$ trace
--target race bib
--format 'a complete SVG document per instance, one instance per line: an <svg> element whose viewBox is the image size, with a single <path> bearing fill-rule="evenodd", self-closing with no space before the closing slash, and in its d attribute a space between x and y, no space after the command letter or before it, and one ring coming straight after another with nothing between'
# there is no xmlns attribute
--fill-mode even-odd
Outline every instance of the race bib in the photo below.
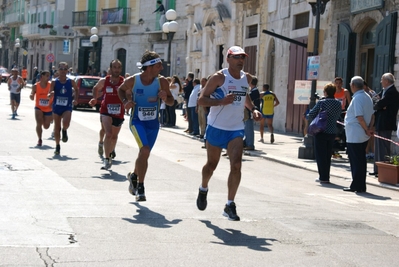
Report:
<svg viewBox="0 0 399 267"><path fill-rule="evenodd" d="M121 112L121 105L119 104L107 104L108 114L119 115Z"/></svg>
<svg viewBox="0 0 399 267"><path fill-rule="evenodd" d="M39 105L44 107L49 106L49 100L47 99L39 99Z"/></svg>
<svg viewBox="0 0 399 267"><path fill-rule="evenodd" d="M68 98L66 97L57 97L56 101L56 105L61 106L67 106L68 104Z"/></svg>
<svg viewBox="0 0 399 267"><path fill-rule="evenodd" d="M147 121L156 119L157 111L157 107L138 107L138 116L141 121Z"/></svg>
<svg viewBox="0 0 399 267"><path fill-rule="evenodd" d="M234 94L234 100L232 104L233 105L240 105L242 101L245 101L247 92L234 91L230 91L228 92Z"/></svg>
<svg viewBox="0 0 399 267"><path fill-rule="evenodd" d="M113 88L109 86L107 86L106 89L106 93L113 93Z"/></svg>

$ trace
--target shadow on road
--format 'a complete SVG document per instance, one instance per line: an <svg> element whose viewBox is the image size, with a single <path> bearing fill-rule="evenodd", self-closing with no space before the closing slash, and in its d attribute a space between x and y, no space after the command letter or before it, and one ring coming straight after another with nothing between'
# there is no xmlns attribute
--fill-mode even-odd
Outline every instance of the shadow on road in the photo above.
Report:
<svg viewBox="0 0 399 267"><path fill-rule="evenodd" d="M117 182L124 182L128 179L126 179L126 175L122 175L116 172L111 171L113 170L108 170L110 171L102 174L100 175L102 176L92 176L93 178L102 179L106 179L110 180L111 179Z"/></svg>
<svg viewBox="0 0 399 267"><path fill-rule="evenodd" d="M264 246L271 246L271 244L266 241L278 241L275 239L259 238L255 236L252 236L245 234L238 230L232 229L222 229L218 226L214 225L208 220L199 220L203 223L209 228L214 231L214 235L223 242L212 242L212 243L231 246L243 246L253 250L260 251L270 251L272 250Z"/></svg>
<svg viewBox="0 0 399 267"><path fill-rule="evenodd" d="M136 206L137 208L137 215L132 216L135 219L126 218L122 218L122 219L131 223L138 224L143 224L147 225L151 227L160 228L168 228L172 227L171 225L177 224L182 221L181 219L177 219L170 221L165 218L165 216L156 212L152 211L148 208L139 204L139 203L132 202L132 204Z"/></svg>

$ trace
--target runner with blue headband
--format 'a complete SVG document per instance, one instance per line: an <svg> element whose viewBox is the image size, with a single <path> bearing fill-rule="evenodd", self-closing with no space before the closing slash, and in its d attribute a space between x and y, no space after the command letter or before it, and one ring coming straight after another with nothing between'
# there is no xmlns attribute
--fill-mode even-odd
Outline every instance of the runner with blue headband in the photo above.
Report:
<svg viewBox="0 0 399 267"><path fill-rule="evenodd" d="M136 195L136 201L146 201L144 189L144 181L148 166L148 160L151 150L155 143L159 130L159 108L160 100L163 100L166 104L170 106L174 104L174 99L169 89L169 84L165 77L159 75L163 68L162 61L157 53L153 51L147 51L142 55L141 66L142 72L131 76L124 81L122 85L118 88L118 95L125 107L125 109L132 108L132 110L129 122L130 129L139 147L139 151L138 156L135 162L135 167L134 171L128 173L127 178L129 182L129 191L132 195Z"/></svg>

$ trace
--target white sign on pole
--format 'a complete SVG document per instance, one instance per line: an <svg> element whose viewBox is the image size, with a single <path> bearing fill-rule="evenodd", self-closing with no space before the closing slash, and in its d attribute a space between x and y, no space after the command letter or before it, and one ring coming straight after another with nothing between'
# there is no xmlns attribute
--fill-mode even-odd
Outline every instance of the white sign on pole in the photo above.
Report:
<svg viewBox="0 0 399 267"><path fill-rule="evenodd" d="M320 56L309 56L307 62L307 80L317 80L319 75L320 63Z"/></svg>
<svg viewBox="0 0 399 267"><path fill-rule="evenodd" d="M294 103L292 104L299 104L306 105L310 103L311 89L311 81L303 80L297 80L295 81L294 94ZM323 89L324 91L324 86L329 83L331 83L331 81L317 81L316 90L316 91L320 97L324 96Z"/></svg>

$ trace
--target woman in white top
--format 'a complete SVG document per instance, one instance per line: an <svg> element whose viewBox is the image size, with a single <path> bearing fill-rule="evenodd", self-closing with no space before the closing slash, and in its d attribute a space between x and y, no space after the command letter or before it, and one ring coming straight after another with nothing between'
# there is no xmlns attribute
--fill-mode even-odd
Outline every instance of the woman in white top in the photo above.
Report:
<svg viewBox="0 0 399 267"><path fill-rule="evenodd" d="M179 94L182 93L182 86L179 78L177 77L179 76L174 75L171 79L170 85L169 85L171 93L174 98L174 104L171 106L166 106L168 117L168 122L166 126L170 127L174 127L176 124L176 115L175 110L178 103L177 99Z"/></svg>

